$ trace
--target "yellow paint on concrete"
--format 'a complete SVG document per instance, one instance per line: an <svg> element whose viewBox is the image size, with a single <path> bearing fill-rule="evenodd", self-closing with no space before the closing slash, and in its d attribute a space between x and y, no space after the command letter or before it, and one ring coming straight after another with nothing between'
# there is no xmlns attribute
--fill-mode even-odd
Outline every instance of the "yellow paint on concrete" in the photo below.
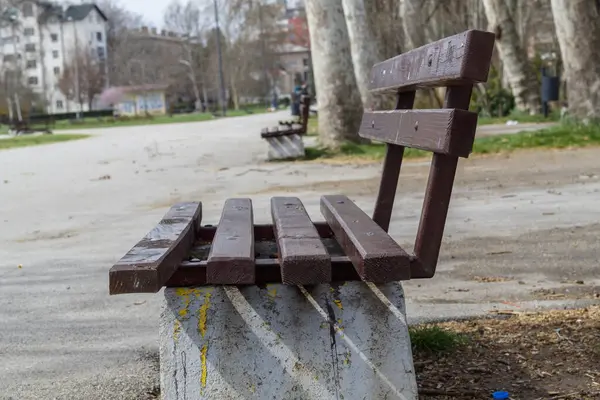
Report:
<svg viewBox="0 0 600 400"><path fill-rule="evenodd" d="M176 294L183 298L183 307L178 313L181 318L186 318L189 314L189 306L191 302L191 295L199 291L198 289L188 288L176 288Z"/></svg>
<svg viewBox="0 0 600 400"><path fill-rule="evenodd" d="M343 306L342 301L338 299L334 299L334 302L339 309L342 310L343 310Z"/></svg>
<svg viewBox="0 0 600 400"><path fill-rule="evenodd" d="M206 360L207 356L207 344L204 344L202 348L201 349L201 384L203 388L206 387L207 377L207 364Z"/></svg>
<svg viewBox="0 0 600 400"><path fill-rule="evenodd" d="M181 330L181 324L179 320L175 320L174 326L173 337L174 341L176 342L178 341Z"/></svg>
<svg viewBox="0 0 600 400"><path fill-rule="evenodd" d="M191 288L179 287L181 288L176 288L176 294L179 296L188 296L193 294L197 295L202 293L200 289L195 288Z"/></svg>
<svg viewBox="0 0 600 400"><path fill-rule="evenodd" d="M199 310L198 323L198 329L203 339L207 329L207 313L210 306L211 289L208 289L205 295L204 303L202 305Z"/></svg>
<svg viewBox="0 0 600 400"><path fill-rule="evenodd" d="M276 286L270 285L267 284L267 292L269 296L273 299L275 299L277 294L277 290ZM269 286L273 286L272 288Z"/></svg>

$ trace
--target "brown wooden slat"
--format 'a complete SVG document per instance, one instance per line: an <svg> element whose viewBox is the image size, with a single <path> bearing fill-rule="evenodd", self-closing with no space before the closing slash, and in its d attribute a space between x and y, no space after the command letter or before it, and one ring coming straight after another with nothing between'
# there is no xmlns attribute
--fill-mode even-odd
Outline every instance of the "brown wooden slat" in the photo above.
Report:
<svg viewBox="0 0 600 400"><path fill-rule="evenodd" d="M283 283L297 285L307 285L331 282L331 259L321 240L320 236L300 200L294 197L273 197L271 201L271 210L273 221L273 226L278 247L282 279Z"/></svg>
<svg viewBox="0 0 600 400"><path fill-rule="evenodd" d="M250 199L228 199L225 203L222 215L216 230L207 262L207 284L253 284L255 280L254 236L252 203Z"/></svg>
<svg viewBox="0 0 600 400"><path fill-rule="evenodd" d="M358 273L364 280L379 283L410 279L410 257L389 235L346 196L338 195L322 196L321 201L321 212L330 226L337 240L355 267Z"/></svg>
<svg viewBox="0 0 600 400"><path fill-rule="evenodd" d="M472 150L477 124L477 114L469 111L457 109L431 109L429 110L398 110L367 112L364 113L359 132L361 137L398 145L467 158Z"/></svg>
<svg viewBox="0 0 600 400"><path fill-rule="evenodd" d="M148 292L153 293L158 292L171 276L188 253L192 246L200 228L202 209L201 203L197 202L177 203L170 209L157 226L153 229L118 262L111 269L109 273L109 294L137 293Z"/></svg>
<svg viewBox="0 0 600 400"><path fill-rule="evenodd" d="M416 87L449 86L466 83L486 82L488 76L490 61L494 45L495 37L493 33L475 30L470 30L423 46L377 64L372 69L371 73L370 88L372 92L380 92L401 90L406 91L412 90Z"/></svg>

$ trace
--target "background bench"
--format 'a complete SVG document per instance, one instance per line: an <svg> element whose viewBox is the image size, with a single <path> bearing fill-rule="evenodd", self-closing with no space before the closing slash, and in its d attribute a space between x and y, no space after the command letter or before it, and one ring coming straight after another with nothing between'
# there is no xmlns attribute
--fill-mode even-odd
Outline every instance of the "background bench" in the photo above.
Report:
<svg viewBox="0 0 600 400"><path fill-rule="evenodd" d="M272 225L254 224L252 200L243 198L226 199L218 226L202 226L201 202L175 204L159 224L109 271L110 294L156 292L166 285L161 322L161 386L168 399L240 397L321 399L323 393L343 394L345 398L400 398L416 400L417 393L405 315L404 297L400 281L434 276L459 157L467 157L472 149L478 116L468 110L473 83L487 81L495 35L480 31L468 31L421 47L373 66L370 89L376 93L390 91L397 94L396 110L364 112L360 136L388 143L380 184L372 218L344 195L322 195L320 208L325 222L313 222L298 197L275 197L271 199ZM413 252L409 253L387 235L405 146L434 152ZM443 110L411 110L417 88L447 86Z"/></svg>
<svg viewBox="0 0 600 400"><path fill-rule="evenodd" d="M287 159L299 158L304 157L305 153L304 146L302 138L307 132L310 104L310 96L302 95L300 107L300 117L298 121L279 121L279 126L271 128L266 128L262 130L261 137L267 141L268 146L268 160Z"/></svg>

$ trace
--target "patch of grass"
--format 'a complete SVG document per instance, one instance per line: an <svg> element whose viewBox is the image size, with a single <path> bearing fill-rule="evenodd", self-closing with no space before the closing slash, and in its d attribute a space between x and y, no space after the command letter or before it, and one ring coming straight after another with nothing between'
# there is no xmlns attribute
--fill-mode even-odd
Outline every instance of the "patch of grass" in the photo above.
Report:
<svg viewBox="0 0 600 400"><path fill-rule="evenodd" d="M467 343L467 336L448 330L439 327L435 325L423 325L417 326L409 327L409 331L413 352L438 353L444 353L449 352Z"/></svg>
<svg viewBox="0 0 600 400"><path fill-rule="evenodd" d="M54 143L86 138L90 135L80 134L55 134L51 135L27 136L20 136L7 139L0 139L0 150L23 147Z"/></svg>
<svg viewBox="0 0 600 400"><path fill-rule="evenodd" d="M510 152L521 149L542 148L574 148L600 145L600 125L562 124L537 131L526 131L517 133L477 138L474 143L473 154L492 154L506 152ZM373 142L369 144L346 143L336 152L325 149L306 149L306 159L310 160L326 158L341 158L378 160L383 158L385 154L385 144ZM426 157L431 153L415 149L405 149L404 158Z"/></svg>
<svg viewBox="0 0 600 400"><path fill-rule="evenodd" d="M473 153L496 153L506 151L512 151L517 149L536 148L556 148L583 147L600 144L600 125L592 125L570 124L566 123L537 131L526 132L522 132L512 135L500 135L476 139L474 147Z"/></svg>

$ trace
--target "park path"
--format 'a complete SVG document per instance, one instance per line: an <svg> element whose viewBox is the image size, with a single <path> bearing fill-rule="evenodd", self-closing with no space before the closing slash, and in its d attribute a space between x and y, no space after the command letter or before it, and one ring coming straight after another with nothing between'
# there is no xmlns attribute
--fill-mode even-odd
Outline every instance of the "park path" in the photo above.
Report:
<svg viewBox="0 0 600 400"><path fill-rule="evenodd" d="M93 138L51 145L2 151L0 179L0 314L0 399L135 399L157 384L156 360L159 295L108 296L108 268L154 225L173 202L190 199L203 201L206 224L217 221L223 199L230 196L252 196L258 223L268 221L268 198L281 193L301 196L314 219L319 218L318 198L321 193L346 193L367 210L371 210L380 166L376 164L343 165L328 163L263 163L266 150L258 134L261 127L271 125L284 115L276 113L195 123L93 130ZM598 148L574 151L526 152L461 161L438 276L430 281L406 283L410 317L467 315L504 302L538 301L537 290L560 290L576 286L584 297L598 284L594 273L599 247L593 215L600 215L598 167ZM419 160L405 163L391 234L409 247L414 237L428 164ZM578 280L585 284L569 284Z"/></svg>

